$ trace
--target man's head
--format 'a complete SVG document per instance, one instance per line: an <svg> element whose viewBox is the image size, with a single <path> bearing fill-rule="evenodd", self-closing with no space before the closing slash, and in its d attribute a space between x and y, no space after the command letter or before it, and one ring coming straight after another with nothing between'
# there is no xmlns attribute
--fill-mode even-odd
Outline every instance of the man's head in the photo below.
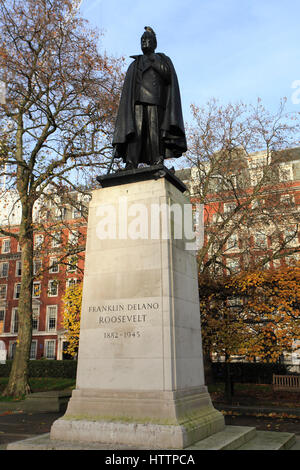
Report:
<svg viewBox="0 0 300 470"><path fill-rule="evenodd" d="M142 36L141 39L141 47L144 54L152 52L152 54L155 50L157 46L157 42L155 33L152 28L148 27L145 27L145 31Z"/></svg>

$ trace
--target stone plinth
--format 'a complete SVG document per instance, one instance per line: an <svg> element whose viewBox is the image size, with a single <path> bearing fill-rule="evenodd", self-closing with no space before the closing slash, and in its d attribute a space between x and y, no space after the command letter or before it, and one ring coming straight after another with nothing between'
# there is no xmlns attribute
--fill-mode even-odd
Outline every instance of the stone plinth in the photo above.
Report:
<svg viewBox="0 0 300 470"><path fill-rule="evenodd" d="M146 180L102 188L93 192L89 213L78 364L76 388L73 392L65 415L53 424L50 438L76 441L113 442L121 444L142 445L146 442L155 448L183 448L214 433L224 429L224 419L221 413L213 408L204 380L199 309L197 270L195 252L186 249L188 240L184 237L178 238L180 227L179 213L190 203L180 187L162 175L157 179L149 179L149 172ZM169 205L174 209L175 216L165 217L164 209Z"/></svg>

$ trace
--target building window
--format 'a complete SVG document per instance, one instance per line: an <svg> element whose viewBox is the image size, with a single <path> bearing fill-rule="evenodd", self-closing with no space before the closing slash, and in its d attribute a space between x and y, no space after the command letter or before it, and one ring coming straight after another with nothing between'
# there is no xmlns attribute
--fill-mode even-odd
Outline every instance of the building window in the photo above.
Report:
<svg viewBox="0 0 300 470"><path fill-rule="evenodd" d="M82 216L82 206L80 205L77 207L73 207L73 212L72 210L73 214L73 218L81 218Z"/></svg>
<svg viewBox="0 0 300 470"><path fill-rule="evenodd" d="M34 332L38 331L39 320L40 308L39 306L33 306L32 309L32 328L33 332Z"/></svg>
<svg viewBox="0 0 300 470"><path fill-rule="evenodd" d="M3 239L2 244L2 252L3 254L8 253L10 253L10 239Z"/></svg>
<svg viewBox="0 0 300 470"><path fill-rule="evenodd" d="M40 273L42 267L42 263L40 259L37 259L33 261L33 274L36 275Z"/></svg>
<svg viewBox="0 0 300 470"><path fill-rule="evenodd" d="M51 241L52 248L55 248L60 247L61 243L61 232L56 232L52 234L52 243Z"/></svg>
<svg viewBox="0 0 300 470"><path fill-rule="evenodd" d="M15 333L14 334L18 333L18 310L17 308L13 308L12 311L11 328L11 333Z"/></svg>
<svg viewBox="0 0 300 470"><path fill-rule="evenodd" d="M9 359L13 359L13 356L14 358L17 343L16 341L12 341L9 343L8 358Z"/></svg>
<svg viewBox="0 0 300 470"><path fill-rule="evenodd" d="M298 235L297 231L292 229L293 230L286 229L288 230L284 230L284 241L288 247L297 247L298 245Z"/></svg>
<svg viewBox="0 0 300 470"><path fill-rule="evenodd" d="M254 234L254 244L255 248L266 248L267 246L267 238L266 234L261 232L258 232Z"/></svg>
<svg viewBox="0 0 300 470"><path fill-rule="evenodd" d="M285 194L280 196L280 202L287 205L293 205L295 201L294 200L294 195L292 194Z"/></svg>
<svg viewBox="0 0 300 470"><path fill-rule="evenodd" d="M233 210L235 210L237 206L236 207L236 203L224 203L224 213L231 213L235 211Z"/></svg>
<svg viewBox="0 0 300 470"><path fill-rule="evenodd" d="M47 324L46 322L47 332L56 331L57 319L57 305L53 305L55 306L47 306L46 320Z"/></svg>
<svg viewBox="0 0 300 470"><path fill-rule="evenodd" d="M227 241L226 246L227 250L229 250L234 251L238 249L238 235L236 234L231 234Z"/></svg>
<svg viewBox="0 0 300 470"><path fill-rule="evenodd" d="M20 283L16 283L14 287L14 299L19 299L20 295L21 288L21 284Z"/></svg>
<svg viewBox="0 0 300 470"><path fill-rule="evenodd" d="M58 273L59 271L59 266L57 258L50 258L50 273Z"/></svg>
<svg viewBox="0 0 300 470"><path fill-rule="evenodd" d="M69 288L75 286L77 283L77 278L69 278L68 280L67 278L66 287Z"/></svg>
<svg viewBox="0 0 300 470"><path fill-rule="evenodd" d="M41 283L39 282L34 282L33 285L33 291L32 296L35 298L39 298L41 293Z"/></svg>
<svg viewBox="0 0 300 470"><path fill-rule="evenodd" d="M48 295L49 297L53 297L58 295L58 281L56 280L50 280L48 284Z"/></svg>
<svg viewBox="0 0 300 470"><path fill-rule="evenodd" d="M45 354L46 359L55 359L55 353L56 341L54 340L45 340Z"/></svg>
<svg viewBox="0 0 300 470"><path fill-rule="evenodd" d="M238 258L227 258L226 261L226 265L230 270L231 271L236 272L239 268L240 265L239 260Z"/></svg>
<svg viewBox="0 0 300 470"><path fill-rule="evenodd" d="M72 231L72 229L69 233L69 239L68 237L69 244L73 246L77 246L78 244L79 235L78 231Z"/></svg>
<svg viewBox="0 0 300 470"><path fill-rule="evenodd" d="M77 270L78 257L77 255L73 255L68 258L68 269L67 267L68 272L76 272Z"/></svg>
<svg viewBox="0 0 300 470"><path fill-rule="evenodd" d="M34 240L34 249L39 250L37 249L41 249L42 246L44 241L44 235L40 234L36 234L38 235L35 235Z"/></svg>
<svg viewBox="0 0 300 470"><path fill-rule="evenodd" d="M0 308L0 334L4 332L4 326L5 314L5 310L4 308Z"/></svg>
<svg viewBox="0 0 300 470"><path fill-rule="evenodd" d="M33 340L31 343L30 353L30 357L28 357L32 360L36 359L37 349L37 340Z"/></svg>
<svg viewBox="0 0 300 470"><path fill-rule="evenodd" d="M284 164L280 164L279 169L279 180L282 182L289 181L293 180L293 172L292 163L288 164L282 163Z"/></svg>
<svg viewBox="0 0 300 470"><path fill-rule="evenodd" d="M0 300L5 300L7 295L7 285L5 284L6 285L2 284L4 285L0 285Z"/></svg>
<svg viewBox="0 0 300 470"><path fill-rule="evenodd" d="M22 265L21 261L16 261L16 274L15 272L16 277L17 277L21 276L22 272Z"/></svg>
<svg viewBox="0 0 300 470"><path fill-rule="evenodd" d="M4 263L0 263L0 277L2 278L6 278L8 277L9 269L9 263L7 262L2 262Z"/></svg>

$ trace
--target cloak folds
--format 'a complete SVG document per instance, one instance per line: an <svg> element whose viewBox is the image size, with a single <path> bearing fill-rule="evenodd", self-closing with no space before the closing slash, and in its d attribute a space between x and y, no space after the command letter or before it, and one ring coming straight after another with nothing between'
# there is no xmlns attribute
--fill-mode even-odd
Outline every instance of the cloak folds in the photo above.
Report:
<svg viewBox="0 0 300 470"><path fill-rule="evenodd" d="M173 65L171 59L162 53L158 53L168 64L171 76L170 83L166 85L166 105L163 113L163 117L161 127L161 136L165 149L165 153L164 158L176 158L181 156L187 149L184 125L182 113L180 93L177 76ZM135 98L135 88L140 71L139 66L139 62L143 55L130 56L135 59L129 67L125 77L116 121L114 135L112 144L115 148L115 158L122 158L126 163L127 141L134 139L135 133L135 118L134 114ZM138 163L144 163L141 159Z"/></svg>

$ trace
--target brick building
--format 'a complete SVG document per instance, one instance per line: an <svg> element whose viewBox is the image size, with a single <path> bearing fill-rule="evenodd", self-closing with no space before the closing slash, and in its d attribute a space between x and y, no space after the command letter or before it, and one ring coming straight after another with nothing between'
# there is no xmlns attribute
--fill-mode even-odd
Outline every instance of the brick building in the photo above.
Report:
<svg viewBox="0 0 300 470"><path fill-rule="evenodd" d="M35 359L45 358L50 359L65 359L64 349L66 345L65 332L62 326L63 304L63 298L67 286L82 280L84 267L84 255L86 232L86 222L80 211L64 207L63 215L56 224L45 224L42 231L39 224L34 235L34 273L32 310L33 316L33 331L30 358ZM20 282L22 272L20 248L16 238L12 237L0 236L0 338L5 344L8 359L13 358L18 332L18 299L20 291ZM18 232L18 225L10 226L10 230L16 233ZM16 222L17 214L13 214Z"/></svg>

